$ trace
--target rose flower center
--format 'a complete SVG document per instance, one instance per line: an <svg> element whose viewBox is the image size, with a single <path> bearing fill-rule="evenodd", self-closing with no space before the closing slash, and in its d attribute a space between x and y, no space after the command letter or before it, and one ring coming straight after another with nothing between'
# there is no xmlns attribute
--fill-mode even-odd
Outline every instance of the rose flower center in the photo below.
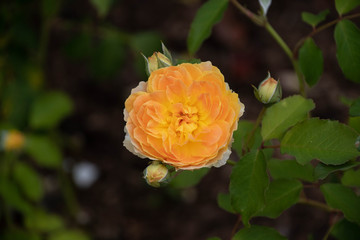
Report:
<svg viewBox="0 0 360 240"><path fill-rule="evenodd" d="M175 133L178 140L178 143L182 144L186 143L189 137L198 127L199 115L197 107L185 105L182 103L175 103L177 104L173 104L173 110L171 116L171 124L170 126Z"/></svg>

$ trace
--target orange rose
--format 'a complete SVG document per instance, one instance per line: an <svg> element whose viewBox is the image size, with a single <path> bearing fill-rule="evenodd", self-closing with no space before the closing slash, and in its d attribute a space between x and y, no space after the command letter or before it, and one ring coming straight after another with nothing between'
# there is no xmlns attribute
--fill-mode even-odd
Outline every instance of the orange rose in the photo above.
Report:
<svg viewBox="0 0 360 240"><path fill-rule="evenodd" d="M138 86L134 88L125 103L124 118L126 122L124 146L130 151L142 158L151 158L173 166L177 169L194 169L213 166L219 167L225 164L231 152L232 134L237 128L238 119L243 115L244 106L239 100L238 95L230 90L220 71L209 62L203 62L199 64L192 64L186 63L159 69L151 73L148 82L140 82Z"/></svg>

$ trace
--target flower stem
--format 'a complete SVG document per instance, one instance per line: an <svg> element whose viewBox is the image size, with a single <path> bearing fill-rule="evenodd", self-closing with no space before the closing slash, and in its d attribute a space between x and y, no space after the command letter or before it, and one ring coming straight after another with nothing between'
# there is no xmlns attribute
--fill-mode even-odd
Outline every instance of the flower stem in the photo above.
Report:
<svg viewBox="0 0 360 240"><path fill-rule="evenodd" d="M231 237L232 240L234 236L235 235L237 230L239 227L241 223L242 219L241 215L239 213L238 218L232 230Z"/></svg>
<svg viewBox="0 0 360 240"><path fill-rule="evenodd" d="M296 55L301 46L302 46L307 38L312 37L322 31L325 30L341 21L341 20L346 19L351 19L360 17L360 13L355 13L357 14L354 14L338 18L322 25L316 28L310 33L306 36L302 38L297 42L293 51L293 54Z"/></svg>
<svg viewBox="0 0 360 240"><path fill-rule="evenodd" d="M274 39L280 46L289 58L292 64L297 76L299 84L299 91L301 95L305 97L305 83L303 75L300 70L297 59L295 57L293 53L285 42L270 24L266 19L265 17L257 15L252 12L246 8L236 0L231 0L231 1L237 9L238 9L245 15L253 22L258 25L264 27Z"/></svg>
<svg viewBox="0 0 360 240"><path fill-rule="evenodd" d="M324 210L328 212L340 212L342 211L332 208L325 204L317 201L305 198L300 198L298 202L298 203L307 205L319 208L320 209Z"/></svg>
<svg viewBox="0 0 360 240"><path fill-rule="evenodd" d="M285 42L275 30L268 22L266 22L265 27L265 28L274 39L280 46L289 58L292 64L298 79L299 85L299 91L301 95L305 97L305 83L303 75L300 70L298 62L299 61L295 58L293 53Z"/></svg>
<svg viewBox="0 0 360 240"><path fill-rule="evenodd" d="M235 166L236 162L232 160L228 159L230 160L227 160L227 164L232 165L230 166Z"/></svg>

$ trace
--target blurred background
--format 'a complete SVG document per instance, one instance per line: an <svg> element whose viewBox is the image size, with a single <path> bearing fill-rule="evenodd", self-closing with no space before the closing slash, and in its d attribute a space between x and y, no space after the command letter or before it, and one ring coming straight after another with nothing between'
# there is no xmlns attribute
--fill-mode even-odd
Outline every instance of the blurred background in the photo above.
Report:
<svg viewBox="0 0 360 240"><path fill-rule="evenodd" d="M2 148L1 157L0 204L0 239L103 240L173 239L177 240L204 239L214 236L229 239L237 217L217 207L217 193L227 192L231 167L225 166L219 169L211 169L197 186L184 182L157 189L148 186L142 177L142 172L149 162L133 155L123 147L124 131L123 109L125 100L138 82L146 80L145 67L140 52L148 56L161 49L160 40L164 42L175 58L188 59L186 41L191 23L198 9L206 1L198 0L75 0L45 0L41 1L23 0L2 0L0 5L0 121ZM254 121L262 106L253 97L251 84L258 85L270 72L275 79L280 79L285 97L298 92L297 81L290 62L282 50L264 29L257 27L230 4L222 21L215 26L209 39L208 38L195 56L220 68L232 90L238 93L246 108L243 119ZM307 92L317 105L312 115L346 122L348 108L339 99L358 97L360 88L356 84L346 80L337 64L335 55L336 51L332 29L328 29L315 36L315 41L324 53L324 73L319 83ZM296 1L274 0L268 12L269 21L285 40L291 48L313 29L301 21L301 11L316 13L326 9L331 9L326 21L338 18L332 0L306 0ZM276 220L257 218L253 222L274 227L290 239L306 239L312 235L317 240L327 232L329 215L320 210L298 205L289 209ZM255 12L259 9L257 1L246 0L242 3ZM12 133L19 148L14 150L6 144ZM313 198L322 201L316 190L306 189ZM192 183L201 179L195 178Z"/></svg>

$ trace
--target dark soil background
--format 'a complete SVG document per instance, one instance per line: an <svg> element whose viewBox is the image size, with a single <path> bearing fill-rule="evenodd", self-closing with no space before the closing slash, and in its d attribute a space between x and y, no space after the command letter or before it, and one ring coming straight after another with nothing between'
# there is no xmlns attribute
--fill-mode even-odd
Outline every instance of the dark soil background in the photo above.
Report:
<svg viewBox="0 0 360 240"><path fill-rule="evenodd" d="M87 161L95 164L100 172L99 178L91 187L84 189L76 188L80 211L77 223L89 232L95 240L129 240L152 239L195 240L216 236L229 240L238 217L222 210L217 205L217 193L227 192L231 167L213 168L196 187L180 190L174 190L167 187L155 189L147 185L142 177L142 172L149 162L133 155L123 147L124 131L123 109L125 100L134 86L140 81L147 80L138 71L134 64L136 56L129 51L126 56L126 60L115 76L105 81L98 81L92 77L90 68L81 62L70 61L63 48L73 31L62 28L60 19L53 27L50 34L46 76L52 89L61 89L70 95L75 104L75 112L60 126L69 142L65 155L74 162ZM241 100L247 108L242 119L254 120L262 106L253 97L251 84L258 85L266 76L268 71L282 83L284 95L288 96L297 93L297 82L290 62L282 50L265 30L256 26L229 4L222 21L214 27L211 37L203 45L196 56L204 61L210 60L216 66L220 68L231 88L239 94ZM87 20L93 28L109 24L130 34L146 31L156 31L162 36L162 40L177 57L186 54L186 41L191 22L197 10L204 1L196 0L148 0L115 1L108 14L103 20L99 18L95 10L88 1L80 0L64 6L58 18L73 21ZM338 100L342 95L351 98L359 96L360 90L358 86L344 78L335 58L336 51L332 27L315 36L315 40L324 53L325 60L324 73L320 81L308 94L315 102L317 106L312 115L346 122L348 108ZM301 37L311 32L312 28L301 21L301 11L317 13L325 9L331 9L326 21L337 18L333 1L323 0L301 0L296 1L274 0L268 14L269 21L292 49ZM327 230L331 217L328 213L306 206L296 205L285 212L276 220L257 218L251 222L275 227L282 234L293 240L307 239L311 235L316 239L321 239ZM316 189L306 189L307 196L323 202ZM258 1L241 1L252 10L258 9Z"/></svg>

